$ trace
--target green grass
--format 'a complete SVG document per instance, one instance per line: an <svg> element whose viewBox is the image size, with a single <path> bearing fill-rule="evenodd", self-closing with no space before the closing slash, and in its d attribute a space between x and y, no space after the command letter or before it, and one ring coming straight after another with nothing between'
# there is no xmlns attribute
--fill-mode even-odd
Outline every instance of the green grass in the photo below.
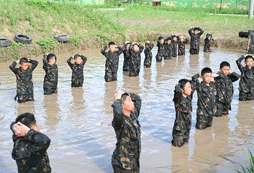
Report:
<svg viewBox="0 0 254 173"><path fill-rule="evenodd" d="M239 173L253 173L254 171L254 158L252 152L248 149L249 156L247 156L249 161L249 166L245 168L242 164L241 166L242 170L241 171L237 170L235 170ZM254 147L253 143L252 146L253 147Z"/></svg>

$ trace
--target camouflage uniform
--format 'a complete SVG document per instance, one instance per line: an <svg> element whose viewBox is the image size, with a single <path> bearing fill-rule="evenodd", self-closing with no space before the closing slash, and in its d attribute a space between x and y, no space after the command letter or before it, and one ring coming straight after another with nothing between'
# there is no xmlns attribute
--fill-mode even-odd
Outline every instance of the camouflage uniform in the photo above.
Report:
<svg viewBox="0 0 254 173"><path fill-rule="evenodd" d="M17 87L17 94L15 97L15 101L17 98L19 103L23 103L27 101L34 101L33 93L33 89L32 74L33 70L37 67L38 63L39 62L35 60L31 60L28 62L32 64L31 68L30 65L26 71L22 71L21 68L16 68L14 67L18 64L14 61L9 67L14 73L16 75Z"/></svg>
<svg viewBox="0 0 254 173"><path fill-rule="evenodd" d="M202 51L207 52L211 52L210 46L212 41L212 35L211 34L207 34L205 40L204 50ZM211 37L210 39L208 38Z"/></svg>
<svg viewBox="0 0 254 173"><path fill-rule="evenodd" d="M239 99L240 101L253 100L254 98L254 68L253 66L250 70L247 66L244 67L241 63L242 60L244 60L244 56L242 56L237 60L236 61L237 65L241 73L241 76L239 84Z"/></svg>
<svg viewBox="0 0 254 173"><path fill-rule="evenodd" d="M30 129L27 134L26 138L22 137L15 136L14 132L13 135L13 141L14 143L12 153L12 158L17 161L16 162L18 169L18 173L50 173L51 169L47 152L46 152L50 144L50 139L45 135L39 132L32 129ZM11 130L14 123L15 125L14 121L11 125Z"/></svg>
<svg viewBox="0 0 254 173"><path fill-rule="evenodd" d="M199 83L198 77L201 75L197 74L192 77L193 84L194 82L196 85L197 93L198 97L198 101L197 105L198 105L197 111L197 115L196 128L199 129L205 129L206 127L210 127L212 124L213 116L215 116L217 110L216 109L216 96L217 92L216 91L216 87L215 83L211 82L210 81L210 85L208 86L203 82Z"/></svg>
<svg viewBox="0 0 254 173"><path fill-rule="evenodd" d="M123 71L129 71L130 58L130 54L129 49L127 50L126 48L128 44L132 45L131 44L129 41L128 43L124 44L123 48L124 60L123 67Z"/></svg>
<svg viewBox="0 0 254 173"><path fill-rule="evenodd" d="M149 48L146 48L146 46L144 52L145 54L144 67L147 68L151 67L152 59L152 54L151 50L153 49L154 45L154 44L150 42L149 44Z"/></svg>
<svg viewBox="0 0 254 173"><path fill-rule="evenodd" d="M248 54L254 54L254 31L250 31L248 37L248 39L251 39L249 46Z"/></svg>
<svg viewBox="0 0 254 173"><path fill-rule="evenodd" d="M179 41L179 37L174 35L171 36L171 40L172 44L171 42L172 46L172 57L177 57L177 45ZM173 40L174 37L178 38L177 39L177 41Z"/></svg>
<svg viewBox="0 0 254 173"><path fill-rule="evenodd" d="M52 65L48 64L47 57L47 55L44 55L43 58L43 69L44 69L46 73L44 78L44 82L43 86L44 92L45 95L49 95L53 93L57 93L58 77L58 68L56 63Z"/></svg>
<svg viewBox="0 0 254 173"><path fill-rule="evenodd" d="M165 43L165 53L164 60L167 60L172 59L172 43L170 44Z"/></svg>
<svg viewBox="0 0 254 173"><path fill-rule="evenodd" d="M129 49L130 51L131 58L130 58L131 60L129 70L129 75L130 77L134 77L138 76L140 71L141 55L140 55L144 48L144 46L140 44L138 44L139 50L140 51L136 52L133 50L133 46L135 45L131 45Z"/></svg>
<svg viewBox="0 0 254 173"><path fill-rule="evenodd" d="M228 111L231 110L231 104L233 96L234 91L233 86L233 82L237 81L240 77L240 75L234 72L226 76L220 71L217 73L219 76L215 78L216 83L217 87L217 102L216 100L217 106L217 112L215 116L220 116L228 114Z"/></svg>
<svg viewBox="0 0 254 173"><path fill-rule="evenodd" d="M186 38L182 43L179 39L178 46L178 56L185 55L185 44L186 44L190 41Z"/></svg>
<svg viewBox="0 0 254 173"><path fill-rule="evenodd" d="M156 62L161 62L163 57L165 56L165 45L160 43L158 40L157 44L158 50L156 57Z"/></svg>
<svg viewBox="0 0 254 173"><path fill-rule="evenodd" d="M182 96L182 92L180 86L176 84L174 98L173 100L175 105L176 117L174 124L174 126L172 132L173 139L171 140L173 146L177 146L180 147L189 140L189 135L191 127L191 123L192 119L191 117L192 109L192 100L193 94L195 90L194 86L192 84L192 91L191 95L187 96L186 98Z"/></svg>
<svg viewBox="0 0 254 173"><path fill-rule="evenodd" d="M85 56L81 55L79 56L81 57L83 61L82 64L71 63L71 61L72 57L70 57L67 61L67 62L70 67L72 71L72 74L71 87L82 87L83 85L84 77L83 72L84 66L87 60L87 58Z"/></svg>
<svg viewBox="0 0 254 173"><path fill-rule="evenodd" d="M112 122L112 125L115 131L117 140L116 147L113 153L112 158L112 164L114 169L115 167L115 170L125 170L128 172L134 173L139 172L140 163L141 143L141 134L140 125L138 119L140 113L141 105L141 99L138 95L131 93L131 98L134 103L135 111L131 112L131 113L130 117L124 115L122 109L122 104L120 99L115 100L113 104L112 104L114 116L114 118ZM124 171L115 171L118 172L126 172Z"/></svg>
<svg viewBox="0 0 254 173"><path fill-rule="evenodd" d="M119 61L119 57L120 55L123 51L123 49L119 46L117 47L119 50L112 53L110 51L106 52L106 50L108 46L105 46L102 50L101 48L101 53L106 57L105 70L105 74L104 78L106 82L116 81L117 79L117 73Z"/></svg>
<svg viewBox="0 0 254 173"><path fill-rule="evenodd" d="M199 28L195 28L200 31L196 36L192 31L194 30L194 28L190 28L189 31L188 31L191 38L190 45L190 54L198 54L199 52L200 40L200 36L205 32L201 29Z"/></svg>

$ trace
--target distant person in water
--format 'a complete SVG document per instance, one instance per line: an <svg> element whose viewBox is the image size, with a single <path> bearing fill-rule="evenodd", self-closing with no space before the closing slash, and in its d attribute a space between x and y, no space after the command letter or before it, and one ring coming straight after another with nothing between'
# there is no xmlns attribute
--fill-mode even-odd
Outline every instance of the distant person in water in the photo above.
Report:
<svg viewBox="0 0 254 173"><path fill-rule="evenodd" d="M163 37L159 37L157 41L158 52L157 53L156 58L156 62L161 62L163 58L165 55L165 51L164 38Z"/></svg>
<svg viewBox="0 0 254 173"><path fill-rule="evenodd" d="M153 49L154 45L154 44L149 41L148 40L145 44L145 48L144 52L145 54L144 67L147 68L151 67L152 59L152 54L151 50Z"/></svg>
<svg viewBox="0 0 254 173"><path fill-rule="evenodd" d="M180 36L180 38L178 42L178 56L185 55L185 44L186 44L190 41L188 39L183 37L184 36Z"/></svg>
<svg viewBox="0 0 254 173"><path fill-rule="evenodd" d="M135 77L139 75L141 62L141 54L144 49L144 46L138 43L134 42L133 42L129 49L130 53L130 58L129 75L131 77Z"/></svg>
<svg viewBox="0 0 254 173"><path fill-rule="evenodd" d="M20 60L16 61L13 62L9 67L13 72L16 76L17 86L17 95L15 96L15 100L18 100L19 103L23 103L27 101L34 101L33 87L32 74L33 70L37 67L38 63L38 61L34 60L29 60L26 58L21 58ZM19 68L16 68L16 65L19 64Z"/></svg>
<svg viewBox="0 0 254 173"><path fill-rule="evenodd" d="M195 28L190 28L189 31L188 31L191 38L190 43L190 54L199 54L200 41L200 37L204 32L201 28L197 27L193 27Z"/></svg>
<svg viewBox="0 0 254 173"><path fill-rule="evenodd" d="M87 59L86 57L82 55L77 54L73 57L70 57L67 61L67 62L70 67L72 71L71 86L72 87L81 87L83 86L84 76L83 72L85 63L86 63ZM71 62L72 59L74 59L74 63Z"/></svg>
<svg viewBox="0 0 254 173"><path fill-rule="evenodd" d="M117 79L117 74L119 62L119 57L122 52L123 54L123 49L119 46L118 46L113 42L109 42L109 44L102 49L101 48L101 53L106 57L105 70L105 74L104 78L106 82L116 81ZM108 47L109 51L107 53L106 50ZM118 48L118 51L116 51L116 48Z"/></svg>
<svg viewBox="0 0 254 173"><path fill-rule="evenodd" d="M248 45L247 50L248 48L248 54L254 54L254 30L250 30L249 33L248 37L249 41L248 39Z"/></svg>
<svg viewBox="0 0 254 173"><path fill-rule="evenodd" d="M205 40L204 51L205 52L211 52L210 46L212 41L212 34L209 34L209 32L206 36Z"/></svg>
<svg viewBox="0 0 254 173"><path fill-rule="evenodd" d="M165 46L165 53L164 60L168 60L172 59L172 44L171 37L167 37L169 38L165 39L165 44L164 42Z"/></svg>
<svg viewBox="0 0 254 173"><path fill-rule="evenodd" d="M112 123L112 125L115 131L117 141L115 149L112 156L112 165L115 173L140 173L140 165L141 143L141 131L139 121L138 119L140 114L141 104L141 98L137 95L133 93L128 93L118 92L115 96L115 100L113 104L112 103L114 117Z"/></svg>
<svg viewBox="0 0 254 173"><path fill-rule="evenodd" d="M127 41L126 41L123 46L124 61L123 64L123 71L129 71L130 59L130 53L129 48L131 44L131 42Z"/></svg>
<svg viewBox="0 0 254 173"><path fill-rule="evenodd" d="M176 35L171 35L171 40L172 44L171 42L172 46L172 57L177 57L177 46L179 41L179 37Z"/></svg>

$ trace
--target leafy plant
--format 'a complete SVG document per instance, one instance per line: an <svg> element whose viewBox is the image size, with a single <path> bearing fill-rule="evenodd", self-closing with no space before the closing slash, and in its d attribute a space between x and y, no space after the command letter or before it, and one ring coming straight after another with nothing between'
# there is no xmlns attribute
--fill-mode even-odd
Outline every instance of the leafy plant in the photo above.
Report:
<svg viewBox="0 0 254 173"><path fill-rule="evenodd" d="M247 156L249 161L249 167L245 168L244 167L242 164L241 166L243 173L253 173L254 171L254 158L252 153L248 148L249 156ZM235 170L239 173L241 173L241 171ZM253 147L254 147L253 143L252 146Z"/></svg>
<svg viewBox="0 0 254 173"><path fill-rule="evenodd" d="M44 53L48 52L53 49L57 47L56 46L57 41L54 39L43 39L41 40L37 40L36 43L42 46L42 52Z"/></svg>

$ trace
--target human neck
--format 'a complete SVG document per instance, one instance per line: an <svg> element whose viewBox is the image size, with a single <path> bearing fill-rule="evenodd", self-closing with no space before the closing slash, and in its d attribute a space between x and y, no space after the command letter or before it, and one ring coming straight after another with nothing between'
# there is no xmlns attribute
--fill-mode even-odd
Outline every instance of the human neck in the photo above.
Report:
<svg viewBox="0 0 254 173"><path fill-rule="evenodd" d="M130 117L130 111L127 111L123 109L123 114L129 117Z"/></svg>
<svg viewBox="0 0 254 173"><path fill-rule="evenodd" d="M185 93L182 93L182 96L185 98L187 98L188 94L187 96Z"/></svg>

